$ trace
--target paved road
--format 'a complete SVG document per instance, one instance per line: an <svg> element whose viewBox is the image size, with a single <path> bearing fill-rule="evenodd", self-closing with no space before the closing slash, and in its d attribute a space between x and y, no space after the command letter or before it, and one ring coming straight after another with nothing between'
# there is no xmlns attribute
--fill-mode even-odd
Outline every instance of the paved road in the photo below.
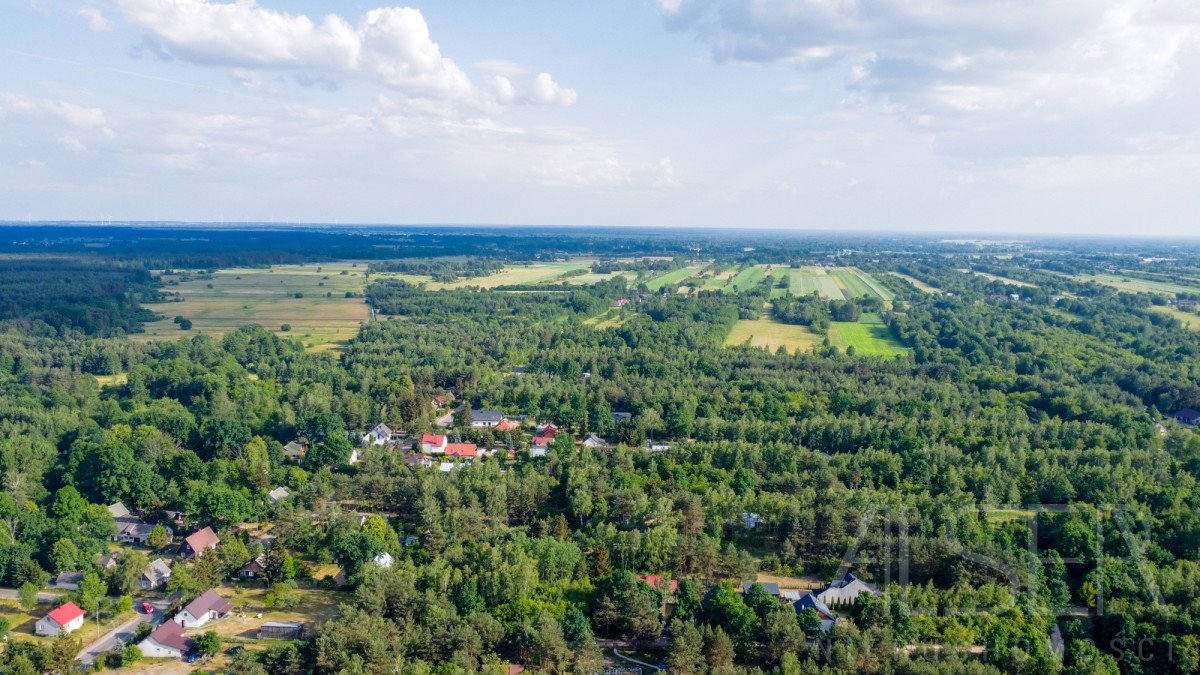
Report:
<svg viewBox="0 0 1200 675"><path fill-rule="evenodd" d="M38 593L38 602L51 603L58 601L61 597L60 593L43 591ZM19 594L16 589L0 588L0 599L19 600Z"/></svg>
<svg viewBox="0 0 1200 675"><path fill-rule="evenodd" d="M85 667L90 667L99 655L113 650L119 643L124 644L132 640L141 624L153 621L156 625L163 620L165 609L170 605L165 601L157 601L152 603L155 611L151 614L143 614L139 612L133 619L113 628L94 642L86 647L76 656L76 660L81 661ZM95 628L94 624L86 624L79 631L86 641L90 629L94 635ZM140 607L140 601L136 601L135 605Z"/></svg>

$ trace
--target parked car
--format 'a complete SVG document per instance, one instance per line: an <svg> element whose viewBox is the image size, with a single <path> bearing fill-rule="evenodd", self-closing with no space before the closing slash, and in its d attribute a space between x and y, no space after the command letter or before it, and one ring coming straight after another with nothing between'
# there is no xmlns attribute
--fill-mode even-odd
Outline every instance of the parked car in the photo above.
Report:
<svg viewBox="0 0 1200 675"><path fill-rule="evenodd" d="M244 645L234 645L227 650L227 654L232 655L236 655L240 653L244 650Z"/></svg>
<svg viewBox="0 0 1200 675"><path fill-rule="evenodd" d="M151 614L155 611L153 605L149 602L142 602L141 605L142 612L146 614Z"/></svg>

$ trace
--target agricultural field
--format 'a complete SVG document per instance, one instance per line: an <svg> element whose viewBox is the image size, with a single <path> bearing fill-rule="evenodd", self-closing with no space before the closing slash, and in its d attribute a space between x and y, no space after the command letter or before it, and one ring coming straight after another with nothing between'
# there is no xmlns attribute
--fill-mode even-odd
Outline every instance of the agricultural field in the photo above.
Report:
<svg viewBox="0 0 1200 675"><path fill-rule="evenodd" d="M767 266L760 265L744 268L733 277L729 287L736 291L743 291L751 289L758 285L764 277L769 274Z"/></svg>
<svg viewBox="0 0 1200 675"><path fill-rule="evenodd" d="M853 345L857 356L869 356L892 357L905 354L908 350L891 335L887 327L874 315L864 315L859 322L830 322L829 337L831 345L844 351Z"/></svg>
<svg viewBox="0 0 1200 675"><path fill-rule="evenodd" d="M790 353L807 352L813 345L821 343L822 338L804 326L783 323L770 319L738 320L724 342L725 346L740 346L749 342L750 346L769 349L772 353L782 346Z"/></svg>
<svg viewBox="0 0 1200 675"><path fill-rule="evenodd" d="M715 273L710 277L705 280L701 290L721 290L727 288L734 277L739 272L735 266L731 268Z"/></svg>
<svg viewBox="0 0 1200 675"><path fill-rule="evenodd" d="M183 302L147 304L148 308L164 315L164 319L146 324L145 332L131 337L137 341L171 340L197 334L220 336L247 324L259 324L283 336L297 338L311 349L326 349L353 338L362 322L370 320L369 308L362 297L367 265L346 262L300 265L279 265L268 268L234 268L219 270L209 278L163 275L165 293L177 293L183 297ZM173 320L177 315L192 321L192 328L184 332ZM280 330L284 324L290 325L291 331ZM344 297L348 291L359 297Z"/></svg>
<svg viewBox="0 0 1200 675"><path fill-rule="evenodd" d="M940 289L931 286L911 276L896 272L890 272L889 274L905 280L920 290L927 293L936 294L943 293Z"/></svg>
<svg viewBox="0 0 1200 675"><path fill-rule="evenodd" d="M1154 307L1154 311L1174 317L1190 328L1196 330L1200 330L1200 315L1169 307Z"/></svg>
<svg viewBox="0 0 1200 675"><path fill-rule="evenodd" d="M624 277L631 283L637 279L637 273L630 271L620 271L608 273L593 273L591 272L581 275L566 277L565 282L572 285L590 285L604 281L608 281L620 276Z"/></svg>
<svg viewBox="0 0 1200 675"><path fill-rule="evenodd" d="M1081 282L1091 281L1112 287L1122 291L1133 293L1156 293L1172 295L1179 293L1200 293L1200 287L1182 285L1177 283L1162 281L1155 281L1132 277L1110 274L1080 274L1071 278Z"/></svg>
<svg viewBox="0 0 1200 675"><path fill-rule="evenodd" d="M657 291L664 287L681 283L689 277L694 276L705 267L701 265L694 265L680 268L655 277L646 282L646 286L652 291Z"/></svg>
<svg viewBox="0 0 1200 675"><path fill-rule="evenodd" d="M854 267L848 268L839 268L832 270L831 274L847 294L848 298L852 298L875 295L886 303L894 298L894 294L868 274Z"/></svg>
<svg viewBox="0 0 1200 675"><path fill-rule="evenodd" d="M434 282L431 277L420 275L384 273L374 273L372 277L401 279L416 284L425 284L425 288L431 291L472 287L488 289L511 285L531 285L551 282L570 272L590 269L592 260L577 260L568 262L536 263L524 265L507 265L497 273L483 277L462 278L450 283ZM589 283L573 281L587 277L590 273L568 278L567 281L574 283ZM599 280L607 275L593 275Z"/></svg>
<svg viewBox="0 0 1200 675"><path fill-rule="evenodd" d="M808 266L790 270L792 277L790 282L792 293L798 295L806 295L816 292L823 298L829 300L845 300L845 295L834 277L829 275L825 268L817 266Z"/></svg>

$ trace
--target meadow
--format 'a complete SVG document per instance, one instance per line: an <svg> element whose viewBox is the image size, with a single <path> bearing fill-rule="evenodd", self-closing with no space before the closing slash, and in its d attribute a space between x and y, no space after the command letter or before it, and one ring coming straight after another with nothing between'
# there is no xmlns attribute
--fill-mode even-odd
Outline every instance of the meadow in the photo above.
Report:
<svg viewBox="0 0 1200 675"><path fill-rule="evenodd" d="M853 347L857 356L867 356L892 357L905 354L908 350L892 336L887 327L875 315L863 315L861 322L831 322L828 335L831 345L845 351L848 347Z"/></svg>
<svg viewBox="0 0 1200 675"><path fill-rule="evenodd" d="M1171 316L1179 320L1186 326L1192 329L1200 330L1200 315L1170 307L1155 307L1154 311Z"/></svg>
<svg viewBox="0 0 1200 675"><path fill-rule="evenodd" d="M783 323L770 319L738 320L724 341L725 346L737 346L747 344L754 347L766 348L773 352L782 346L790 353L806 352L815 344L820 344L822 338L804 326Z"/></svg>
<svg viewBox="0 0 1200 675"><path fill-rule="evenodd" d="M650 290L655 291L659 290L665 286L673 285L681 283L690 277L695 275L705 267L701 265L692 265L672 270L666 273L652 278L646 281L646 285Z"/></svg>
<svg viewBox="0 0 1200 675"><path fill-rule="evenodd" d="M997 281L1009 285L1030 288L1036 288L1035 284L993 274L965 269L960 269L959 271L982 277L992 281Z"/></svg>
<svg viewBox="0 0 1200 675"><path fill-rule="evenodd" d="M1085 282L1091 281L1105 285L1124 291L1134 293L1156 293L1172 295L1179 293L1200 293L1200 288L1164 281L1157 281L1111 274L1081 274L1073 276L1075 280Z"/></svg>
<svg viewBox="0 0 1200 675"><path fill-rule="evenodd" d="M914 277L897 272L890 272L891 275L905 280L923 292L934 294L941 294L941 290L925 283Z"/></svg>
<svg viewBox="0 0 1200 675"><path fill-rule="evenodd" d="M148 308L165 316L162 320L146 324L144 333L133 336L134 340L145 341L171 339L198 334L220 336L247 324L259 324L281 335L299 339L309 348L324 349L351 339L357 333L360 323L370 320L370 311L362 296L366 270L364 263L339 262L307 265L279 265L266 268L233 268L220 270L212 275L194 274L187 276L163 274L164 293L179 295L184 301L149 304ZM193 322L190 330L184 331L173 321L177 315ZM289 331L281 330L284 325L291 326ZM348 292L357 297L345 297Z"/></svg>

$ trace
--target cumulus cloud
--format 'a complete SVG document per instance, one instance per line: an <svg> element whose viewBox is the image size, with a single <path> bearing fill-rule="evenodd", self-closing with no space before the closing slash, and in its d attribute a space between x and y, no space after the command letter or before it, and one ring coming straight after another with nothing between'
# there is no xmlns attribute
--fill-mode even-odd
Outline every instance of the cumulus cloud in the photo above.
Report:
<svg viewBox="0 0 1200 675"><path fill-rule="evenodd" d="M936 122L939 115L1013 113L1049 118L1104 107L1138 104L1159 95L1178 73L1182 57L1200 41L1200 7L1190 0L1065 0L1053 3L976 2L969 0L725 0L659 0L671 27L691 30L710 44L715 60L793 64L806 68L845 67L847 88L887 102L893 110L907 112L913 121Z"/></svg>
<svg viewBox="0 0 1200 675"><path fill-rule="evenodd" d="M354 24L333 13L316 22L308 17L265 8L251 0L223 3L200 0L116 0L118 7L129 20L147 31L174 56L199 64L249 68L290 69L310 78L337 80L351 76L372 80L394 89L416 93L466 97L473 93L473 86L465 72L451 59L443 55L420 11L410 7L388 7L369 10Z"/></svg>
<svg viewBox="0 0 1200 675"><path fill-rule="evenodd" d="M0 97L0 118L10 113L33 117L41 117L48 116L59 120L74 128L90 130L99 130L107 135L111 135L111 131L106 125L106 116L101 108L81 106L73 103L7 92L1 92Z"/></svg>
<svg viewBox="0 0 1200 675"><path fill-rule="evenodd" d="M113 30L113 24L99 9L91 7L80 8L77 14L86 19L89 29L96 32L104 32Z"/></svg>
<svg viewBox="0 0 1200 675"><path fill-rule="evenodd" d="M530 96L534 102L543 105L572 106L576 101L576 92L572 89L563 87L557 83L549 73L542 72L535 78Z"/></svg>

